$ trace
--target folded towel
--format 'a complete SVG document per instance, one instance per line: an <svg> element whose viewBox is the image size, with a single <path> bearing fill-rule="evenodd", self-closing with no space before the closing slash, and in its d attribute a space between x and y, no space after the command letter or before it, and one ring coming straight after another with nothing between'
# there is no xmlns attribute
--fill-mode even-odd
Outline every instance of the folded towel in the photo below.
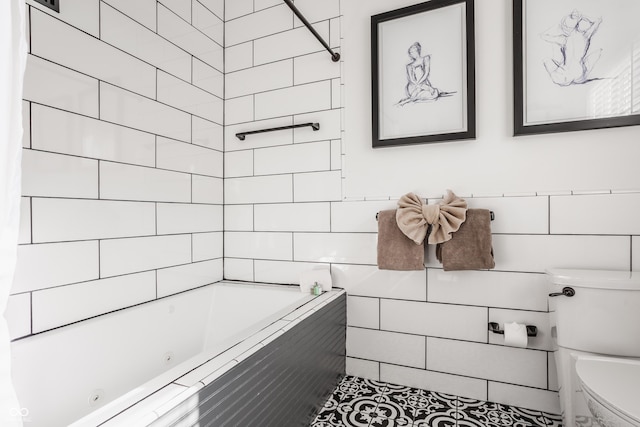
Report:
<svg viewBox="0 0 640 427"><path fill-rule="evenodd" d="M431 228L428 240L428 244L436 244L445 242L451 239L451 233L456 232L464 221L467 208L466 201L457 197L451 190L447 190L447 194L440 203L432 205L425 205L420 198L413 193L405 194L398 202L398 209L396 215L396 219L398 226L405 235L416 243L421 244L424 240L430 224Z"/></svg>
<svg viewBox="0 0 640 427"><path fill-rule="evenodd" d="M379 269L390 270L420 270L424 269L424 246L421 244L416 244L402 233L398 227L396 221L396 210L387 210L378 212L378 229L377 260Z"/></svg>
<svg viewBox="0 0 640 427"><path fill-rule="evenodd" d="M451 240L445 243L438 244L436 248L436 254L437 258L443 265L444 271L483 269L491 269L495 267L492 245L490 224L491 220L490 211L485 209L468 209L466 212L466 220L452 236Z"/></svg>

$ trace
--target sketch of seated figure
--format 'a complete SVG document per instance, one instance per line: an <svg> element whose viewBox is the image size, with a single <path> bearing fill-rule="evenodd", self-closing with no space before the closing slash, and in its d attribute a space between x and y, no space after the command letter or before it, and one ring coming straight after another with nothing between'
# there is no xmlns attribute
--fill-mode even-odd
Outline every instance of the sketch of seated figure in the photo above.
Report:
<svg viewBox="0 0 640 427"><path fill-rule="evenodd" d="M599 78L591 78L590 74L602 53L602 49L595 50L590 52L592 38L599 29L602 19L594 20L582 15L579 11L575 10L563 18L559 25L559 33L548 32L541 35L544 40L558 46L560 55L559 59L548 59L544 61L544 65L552 81L559 86L567 86L588 83Z"/></svg>
<svg viewBox="0 0 640 427"><path fill-rule="evenodd" d="M441 97L450 95L450 93L440 91L432 85L429 79L431 64L431 55L426 55L422 56L421 52L422 48L420 42L415 42L409 47L408 51L411 61L406 66L407 84L405 88L406 97L399 101L397 105L404 105L410 103L426 102L436 100Z"/></svg>

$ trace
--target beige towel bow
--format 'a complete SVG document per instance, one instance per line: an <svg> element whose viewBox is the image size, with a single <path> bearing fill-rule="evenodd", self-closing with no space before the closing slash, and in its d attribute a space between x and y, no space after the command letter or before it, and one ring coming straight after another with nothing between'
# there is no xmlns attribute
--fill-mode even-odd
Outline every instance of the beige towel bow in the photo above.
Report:
<svg viewBox="0 0 640 427"><path fill-rule="evenodd" d="M465 200L457 197L450 189L447 193L442 201L433 205L425 205L419 197L413 193L405 194L398 202L398 208L396 212L396 219L398 226L403 233L417 244L422 244L426 236L430 224L431 230L428 240L428 244L436 244L445 242L451 239L451 233L456 232L466 218L467 205Z"/></svg>

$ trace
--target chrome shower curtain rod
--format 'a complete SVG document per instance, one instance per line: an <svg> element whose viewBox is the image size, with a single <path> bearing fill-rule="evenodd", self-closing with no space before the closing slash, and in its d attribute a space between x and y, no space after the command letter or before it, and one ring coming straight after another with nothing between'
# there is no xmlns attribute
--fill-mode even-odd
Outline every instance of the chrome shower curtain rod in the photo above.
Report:
<svg viewBox="0 0 640 427"><path fill-rule="evenodd" d="M311 25L305 17L301 13L293 3L291 0L283 0L291 9L294 13L303 23L325 48L331 55L332 62L338 62L340 59L340 55L338 52L334 52L327 43Z"/></svg>

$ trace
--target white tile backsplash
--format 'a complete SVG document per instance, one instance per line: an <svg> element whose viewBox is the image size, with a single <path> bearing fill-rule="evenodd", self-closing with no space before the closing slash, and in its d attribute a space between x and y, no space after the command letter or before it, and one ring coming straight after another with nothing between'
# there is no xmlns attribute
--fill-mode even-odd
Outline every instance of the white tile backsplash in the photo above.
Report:
<svg viewBox="0 0 640 427"><path fill-rule="evenodd" d="M230 21L244 15L248 15L254 11L253 6L253 0L238 0L234 1L225 1L225 11L225 22Z"/></svg>
<svg viewBox="0 0 640 427"><path fill-rule="evenodd" d="M301 56L294 58L294 67L295 75L294 84L297 85L316 81L332 79L340 77L340 62L333 62L327 58L331 56L325 51L315 53Z"/></svg>
<svg viewBox="0 0 640 427"><path fill-rule="evenodd" d="M223 207L218 205L192 204L168 203L157 203L157 234L171 234L222 231L223 227Z"/></svg>
<svg viewBox="0 0 640 427"><path fill-rule="evenodd" d="M334 285L345 289L349 295L355 295L385 298L394 298L418 301L427 301L427 283L426 270L410 271L379 270L376 265L332 264L331 268Z"/></svg>
<svg viewBox="0 0 640 427"><path fill-rule="evenodd" d="M159 3L166 7L187 22L190 23L192 22L192 6L191 2L182 0L160 0Z"/></svg>
<svg viewBox="0 0 640 427"><path fill-rule="evenodd" d="M70 113L33 104L31 117L32 123L32 148L41 150L99 159L149 166L155 166L155 138L152 134Z"/></svg>
<svg viewBox="0 0 640 427"><path fill-rule="evenodd" d="M352 357L384 362L418 368L425 368L425 337L398 333L351 327L347 327L347 353Z"/></svg>
<svg viewBox="0 0 640 427"><path fill-rule="evenodd" d="M252 176L254 168L254 150L245 150L243 151L237 151L224 153L224 163L225 167L224 170L225 178L242 177Z"/></svg>
<svg viewBox="0 0 640 427"><path fill-rule="evenodd" d="M258 232L226 232L224 238L224 245L225 257L276 260L292 260L292 233Z"/></svg>
<svg viewBox="0 0 640 427"><path fill-rule="evenodd" d="M36 333L75 322L98 315L155 299L156 295L156 276L154 271L142 273L57 287L34 292L32 305L34 314L33 319L33 332ZM82 300L82 304L77 303Z"/></svg>
<svg viewBox="0 0 640 427"><path fill-rule="evenodd" d="M557 392L496 382L489 381L488 386L488 401L501 402L507 405L536 410L552 414L560 414L560 400Z"/></svg>
<svg viewBox="0 0 640 427"><path fill-rule="evenodd" d="M254 205L224 205L224 223L225 231L253 231L254 227Z"/></svg>
<svg viewBox="0 0 640 427"><path fill-rule="evenodd" d="M284 60L251 68L247 68L239 71L229 72L225 75L225 96L228 98L234 98L247 95L288 87L293 85L293 60Z"/></svg>
<svg viewBox="0 0 640 427"><path fill-rule="evenodd" d="M303 173L294 174L294 202L300 202L325 201L339 201L342 197L342 177L340 171L329 171L325 172Z"/></svg>
<svg viewBox="0 0 640 427"><path fill-rule="evenodd" d="M640 236L633 236L632 239L632 270L635 271L640 271Z"/></svg>
<svg viewBox="0 0 640 427"><path fill-rule="evenodd" d="M640 226L637 221L640 210L640 193L626 194L581 195L577 196L550 196L550 202L551 234L568 234L627 235L640 234ZM615 220L603 220L613 212L615 212Z"/></svg>
<svg viewBox="0 0 640 427"><path fill-rule="evenodd" d="M381 363L377 362L349 357L346 357L346 375L350 375L375 380L379 380L380 364Z"/></svg>
<svg viewBox="0 0 640 427"><path fill-rule="evenodd" d="M158 71L157 96L157 100L180 110L188 112L213 122L221 124L223 121L223 103L222 99L184 81L162 71Z"/></svg>
<svg viewBox="0 0 640 427"><path fill-rule="evenodd" d="M326 0L320 3L314 0L297 0L296 5L300 10L304 10L304 15L307 20L312 23L332 18L340 15L340 11L339 0ZM302 25L302 22L296 18L296 26Z"/></svg>
<svg viewBox="0 0 640 427"><path fill-rule="evenodd" d="M251 40L257 39L292 28L292 12L287 6L283 4L251 14L248 13L253 11L253 7L243 6L230 6L236 2L226 2L227 9L225 19L225 42L228 47ZM234 18L241 15L245 15L237 19ZM239 3L244 4L241 0Z"/></svg>
<svg viewBox="0 0 640 427"><path fill-rule="evenodd" d="M23 245L18 246L17 260L13 284L11 290L13 294L73 283L97 279L99 275L98 266L98 241L84 241L82 242L70 242L45 244Z"/></svg>
<svg viewBox="0 0 640 427"><path fill-rule="evenodd" d="M224 95L224 74L194 57L192 62L193 70L193 84L206 91L222 99Z"/></svg>
<svg viewBox="0 0 640 427"><path fill-rule="evenodd" d="M32 10L36 9L54 17L95 37L99 37L99 0L65 0L64 6L60 8L60 12L56 12L38 3L34 0L26 0L26 4L30 6Z"/></svg>
<svg viewBox="0 0 640 427"><path fill-rule="evenodd" d="M157 137L157 167L177 171L202 175L219 178L223 178L223 154L219 151L162 137Z"/></svg>
<svg viewBox="0 0 640 427"><path fill-rule="evenodd" d="M197 29L168 9L160 3L158 6L158 14L157 18L158 26L158 34L160 35L219 71L223 71L223 50L222 46Z"/></svg>
<svg viewBox="0 0 640 427"><path fill-rule="evenodd" d="M102 2L110 5L130 18L140 23L155 32L156 28L156 14L157 0L138 0L133 2L129 0L104 0Z"/></svg>
<svg viewBox="0 0 640 427"><path fill-rule="evenodd" d="M38 10L32 9L31 18L31 50L33 54L80 72L151 98L155 97L156 69L150 65L130 55L64 23Z"/></svg>
<svg viewBox="0 0 640 427"><path fill-rule="evenodd" d="M223 45L224 41L224 24L222 20L198 1L192 1L193 14L192 19L193 26L197 28L220 45Z"/></svg>
<svg viewBox="0 0 640 427"><path fill-rule="evenodd" d="M191 202L191 176L187 174L157 169L102 161L100 165L100 197L106 199L152 201L175 202Z"/></svg>
<svg viewBox="0 0 640 427"><path fill-rule="evenodd" d="M254 210L255 219L254 226L256 231L277 231L328 232L330 228L330 214L329 203L283 203L279 204L271 204L255 205Z"/></svg>
<svg viewBox="0 0 640 427"><path fill-rule="evenodd" d="M326 110L331 109L330 82L326 81L312 83L255 94L255 116L257 120L265 119L322 110Z"/></svg>
<svg viewBox="0 0 640 427"><path fill-rule="evenodd" d="M483 400L487 400L487 381L480 379L461 376L432 371L382 363L380 366L380 380L394 384L401 384L409 386L437 392Z"/></svg>
<svg viewBox="0 0 640 427"><path fill-rule="evenodd" d="M100 277L107 277L191 263L191 235L173 235L171 236L156 236L136 238L100 240Z"/></svg>
<svg viewBox="0 0 640 427"><path fill-rule="evenodd" d="M376 234L353 233L294 233L294 261L342 263L347 264L366 264L375 265L377 262L377 255L376 242L377 238Z"/></svg>
<svg viewBox="0 0 640 427"><path fill-rule="evenodd" d="M542 351L492 345L438 338L427 337L427 369L447 373L497 381L508 382L514 384L540 388L546 388L547 353Z"/></svg>
<svg viewBox="0 0 640 427"><path fill-rule="evenodd" d="M253 41L243 43L231 46L225 48L225 72L230 73L243 69L250 68L253 64Z"/></svg>
<svg viewBox="0 0 640 427"><path fill-rule="evenodd" d="M300 27L286 31L278 32L265 37L259 38L254 41L254 65L258 65L317 52L324 51L322 46L306 27ZM313 24L314 29L318 32L323 39L328 40L329 30L329 25L328 21ZM327 55L328 61L332 60Z"/></svg>
<svg viewBox="0 0 640 427"><path fill-rule="evenodd" d="M397 209L397 201L360 201L358 202L337 202L331 203L331 224L332 232L371 232L376 233L378 230L378 224L376 216L379 211L386 210Z"/></svg>
<svg viewBox="0 0 640 427"><path fill-rule="evenodd" d="M197 175L192 175L192 199L193 203L218 204L223 204L223 180L220 178L216 178Z"/></svg>
<svg viewBox="0 0 640 427"><path fill-rule="evenodd" d="M108 84L101 83L100 88L101 92L100 101L100 119L140 130L184 141L191 141L191 118L188 113Z"/></svg>
<svg viewBox="0 0 640 427"><path fill-rule="evenodd" d="M299 143L337 139L341 139L341 111L338 109L318 111L302 114L296 114L294 117L294 124L309 123L318 123L321 127L316 131L309 127L300 128L294 129L294 142Z"/></svg>
<svg viewBox="0 0 640 427"><path fill-rule="evenodd" d="M545 274L489 271L452 271L446 272L440 269L428 269L428 300L432 302L453 303L481 306L541 311L547 311L547 295L548 279Z"/></svg>
<svg viewBox="0 0 640 427"><path fill-rule="evenodd" d="M630 270L630 238L621 236L591 236L583 235L579 236L533 235L494 235L492 239L496 266L496 270L542 272L551 268L586 268L597 269Z"/></svg>
<svg viewBox="0 0 640 427"><path fill-rule="evenodd" d="M223 263L222 259L217 259L162 269L158 269L158 297L162 297L220 281L223 276Z"/></svg>
<svg viewBox="0 0 640 427"><path fill-rule="evenodd" d="M32 55L28 55L24 79L24 86L23 99L88 116L98 117L98 80L65 67Z"/></svg>
<svg viewBox="0 0 640 427"><path fill-rule="evenodd" d="M223 127L219 124L211 122L196 116L192 116L192 138L191 142L195 145L206 147L220 151L223 151L224 147L224 134Z"/></svg>
<svg viewBox="0 0 640 427"><path fill-rule="evenodd" d="M487 343L487 308L456 305L382 299L380 303L380 329L421 335Z"/></svg>
<svg viewBox="0 0 640 427"><path fill-rule="evenodd" d="M293 179L291 175L274 175L272 176L249 177L239 178L227 178L224 183L225 187L225 204L275 203L280 202L293 202Z"/></svg>
<svg viewBox="0 0 640 427"><path fill-rule="evenodd" d="M315 143L299 144L259 149L254 150L254 161L253 163L255 175L267 175L299 172L322 171L330 170L331 148L329 140ZM296 177L296 181L301 180Z"/></svg>
<svg viewBox="0 0 640 427"><path fill-rule="evenodd" d="M495 218L491 223L491 233L545 234L549 232L549 206L548 197L538 196L540 197L507 197L485 198L469 198L465 199L470 209L488 209L494 212Z"/></svg>
<svg viewBox="0 0 640 427"><path fill-rule="evenodd" d="M254 281L253 265L254 261L250 259L239 259L231 258L225 255L224 262L224 278L228 280L250 281Z"/></svg>
<svg viewBox="0 0 640 427"><path fill-rule="evenodd" d="M229 125L252 121L254 118L254 102L253 104L254 96L252 95L248 95L246 96L225 100L225 124Z"/></svg>
<svg viewBox="0 0 640 427"><path fill-rule="evenodd" d="M194 233L192 237L193 241L193 261L195 262L221 258L223 257L223 232L210 232L208 233Z"/></svg>
<svg viewBox="0 0 640 427"><path fill-rule="evenodd" d="M191 80L191 57L188 53L156 34L154 30L144 26L111 7L103 4L101 8L101 40L119 48L126 52L186 81ZM141 3L141 8L147 8L151 10L140 12L145 14L153 11L153 25L155 29L155 5Z"/></svg>
<svg viewBox="0 0 640 427"><path fill-rule="evenodd" d="M206 7L218 17L221 19L225 19L224 13L225 9L225 0L197 0Z"/></svg>
<svg viewBox="0 0 640 427"><path fill-rule="evenodd" d="M31 150L23 150L22 157L22 194L26 196L60 197L93 198L98 198L98 160Z"/></svg>
<svg viewBox="0 0 640 427"><path fill-rule="evenodd" d="M328 268L328 266L317 263L311 263L286 261L254 260L255 281L269 283L292 284L300 284L300 274L305 271L317 268Z"/></svg>
<svg viewBox="0 0 640 427"><path fill-rule="evenodd" d="M42 198L32 198L32 230L34 243L97 239L151 235L155 233L155 208L154 203L96 200Z"/></svg>
<svg viewBox="0 0 640 427"><path fill-rule="evenodd" d="M380 329L380 299L375 298L352 296L347 296L347 326L358 327L372 329Z"/></svg>

